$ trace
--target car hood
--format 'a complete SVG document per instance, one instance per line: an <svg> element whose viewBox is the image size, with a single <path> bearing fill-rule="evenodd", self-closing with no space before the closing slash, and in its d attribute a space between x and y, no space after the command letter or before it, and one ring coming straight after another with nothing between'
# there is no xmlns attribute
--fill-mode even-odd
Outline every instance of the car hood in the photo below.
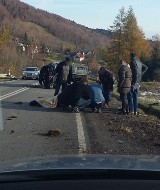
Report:
<svg viewBox="0 0 160 190"><path fill-rule="evenodd" d="M121 170L139 170L156 171L160 171L160 156L120 156L114 155L116 156L106 155L67 155L63 156L57 155L55 156L50 156L38 157L34 158L17 160L0 162L0 173L6 172L17 171L41 170L52 169L102 169Z"/></svg>

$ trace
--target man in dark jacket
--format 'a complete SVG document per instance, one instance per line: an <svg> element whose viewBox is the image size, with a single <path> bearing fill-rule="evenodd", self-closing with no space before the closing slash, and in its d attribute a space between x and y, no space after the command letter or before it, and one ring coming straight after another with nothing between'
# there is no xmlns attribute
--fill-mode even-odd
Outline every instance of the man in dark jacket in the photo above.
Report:
<svg viewBox="0 0 160 190"><path fill-rule="evenodd" d="M132 75L131 70L127 63L123 60L121 60L120 63L121 65L118 71L118 90L117 90L120 94L120 98L122 102L122 108L121 110L122 114L128 114L128 104L127 95L130 90L131 86L131 81Z"/></svg>
<svg viewBox="0 0 160 190"><path fill-rule="evenodd" d="M113 90L114 79L113 78L113 74L108 70L103 67L102 66L98 72L98 74L99 80L103 87L103 93L105 100L105 104L107 108L109 106L109 102L110 102Z"/></svg>
<svg viewBox="0 0 160 190"><path fill-rule="evenodd" d="M58 103L63 107L69 108L69 105L71 111L79 112L79 110L77 106L78 102L81 98L86 99L86 100L91 99L90 89L89 88L87 79L83 79L80 81L76 81L66 87L61 94L58 95Z"/></svg>
<svg viewBox="0 0 160 190"><path fill-rule="evenodd" d="M70 84L73 80L72 68L71 61L70 57L67 57L65 61L59 63L55 70L55 75L57 75L56 78L55 87L55 91L54 96L58 95L61 85L62 87L62 91L67 87L67 83L69 83Z"/></svg>
<svg viewBox="0 0 160 190"><path fill-rule="evenodd" d="M130 92L128 94L129 113L129 114L133 114L137 115L138 103L138 97L137 97L140 85L141 80L144 73L147 71L148 67L139 61L136 57L135 53L133 52L131 52L130 57L130 65L132 73L132 83Z"/></svg>
<svg viewBox="0 0 160 190"><path fill-rule="evenodd" d="M45 65L41 68L39 78L39 82L42 86L43 85L44 88L50 88L53 84L53 78L56 66L56 64L54 63L50 63L47 65Z"/></svg>

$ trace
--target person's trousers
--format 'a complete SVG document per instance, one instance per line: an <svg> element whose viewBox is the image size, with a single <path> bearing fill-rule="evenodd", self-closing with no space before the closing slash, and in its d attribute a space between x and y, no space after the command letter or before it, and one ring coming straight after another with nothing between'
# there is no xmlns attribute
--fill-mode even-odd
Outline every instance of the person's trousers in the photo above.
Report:
<svg viewBox="0 0 160 190"><path fill-rule="evenodd" d="M128 103L127 94L125 93L120 93L120 98L122 102L122 112L124 113L128 113Z"/></svg>
<svg viewBox="0 0 160 190"><path fill-rule="evenodd" d="M61 85L62 87L62 93L63 91L67 86L67 81L63 81L61 82L56 82L55 89L55 91L54 96L58 95Z"/></svg>
<svg viewBox="0 0 160 190"><path fill-rule="evenodd" d="M138 108L138 96L137 98L138 94L138 90L136 88L132 87L131 88L131 89L127 96L128 100L129 112L133 112L136 113Z"/></svg>
<svg viewBox="0 0 160 190"><path fill-rule="evenodd" d="M112 91L106 90L104 93L103 91L103 95L105 99L105 103L108 104L110 101L112 97Z"/></svg>
<svg viewBox="0 0 160 190"><path fill-rule="evenodd" d="M86 100L82 98L80 98L80 99L77 104L77 105L79 109L83 109L91 104L91 100L90 99Z"/></svg>

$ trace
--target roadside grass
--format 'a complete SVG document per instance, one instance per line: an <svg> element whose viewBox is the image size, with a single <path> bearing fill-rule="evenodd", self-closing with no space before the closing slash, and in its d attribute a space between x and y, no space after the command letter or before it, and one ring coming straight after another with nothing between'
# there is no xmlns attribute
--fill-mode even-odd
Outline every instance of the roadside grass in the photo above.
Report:
<svg viewBox="0 0 160 190"><path fill-rule="evenodd" d="M0 78L0 82L10 81L11 79Z"/></svg>
<svg viewBox="0 0 160 190"><path fill-rule="evenodd" d="M142 91L149 91L153 92L158 91L160 92L160 82L142 82L140 85L141 92Z"/></svg>
<svg viewBox="0 0 160 190"><path fill-rule="evenodd" d="M151 115L157 117L159 120L160 118L160 104L159 102L155 100L155 95L151 95L148 97L146 96L145 98L139 97L138 100L138 108L139 106L138 112L141 113L146 113L147 115ZM155 86L158 89L160 89L160 83L158 82L151 82L153 83L148 82L146 83L141 83L141 87L140 90L145 91L149 91L154 92L155 90ZM120 101L119 94L117 91L117 84L114 85L113 97L114 97L119 101Z"/></svg>

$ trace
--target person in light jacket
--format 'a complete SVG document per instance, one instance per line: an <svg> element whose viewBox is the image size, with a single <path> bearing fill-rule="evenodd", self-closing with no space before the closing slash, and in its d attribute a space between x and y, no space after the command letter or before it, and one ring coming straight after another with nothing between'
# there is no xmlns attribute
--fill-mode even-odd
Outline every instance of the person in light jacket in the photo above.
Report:
<svg viewBox="0 0 160 190"><path fill-rule="evenodd" d="M118 72L118 87L117 85L118 89L117 90L120 94L120 98L122 102L122 108L121 110L122 114L128 114L128 103L127 94L129 93L131 86L132 73L130 68L127 63L123 60L120 60L120 66Z"/></svg>

